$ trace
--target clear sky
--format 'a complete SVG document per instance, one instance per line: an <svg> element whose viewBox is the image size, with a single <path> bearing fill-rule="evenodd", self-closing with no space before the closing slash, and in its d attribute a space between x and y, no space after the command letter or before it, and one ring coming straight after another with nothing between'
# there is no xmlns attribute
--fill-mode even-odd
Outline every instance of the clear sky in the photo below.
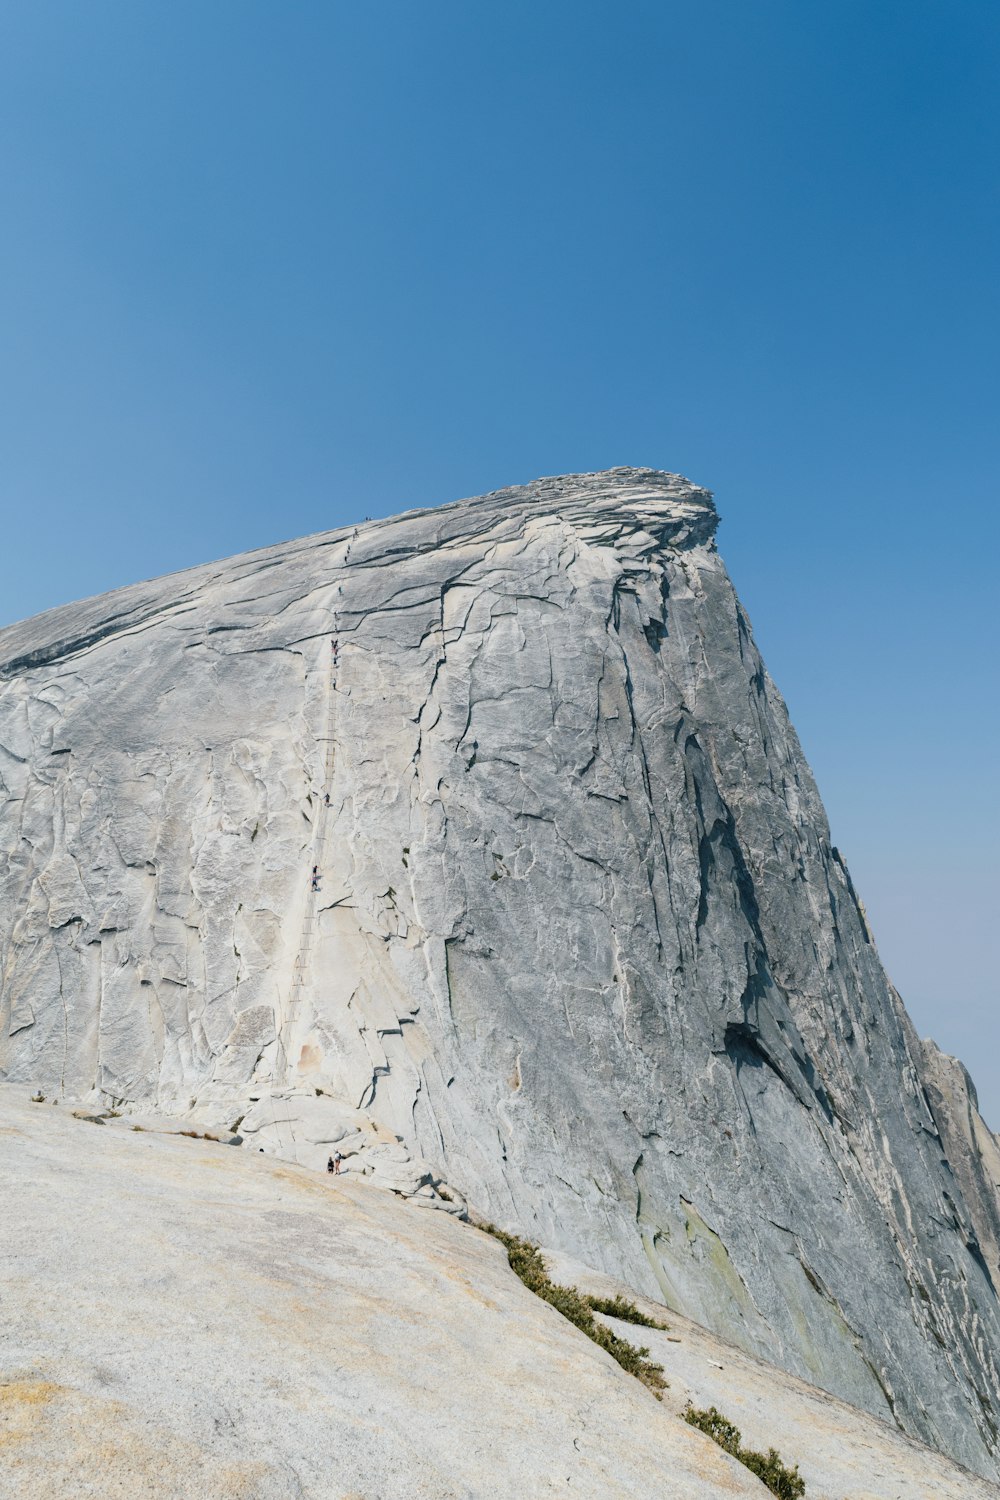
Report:
<svg viewBox="0 0 1000 1500"><path fill-rule="evenodd" d="M0 0L0 620L293 535L561 472L635 463L676 470L713 489L724 519L719 543L804 743L887 964L920 1030L968 1062L990 1123L1000 1127L996 609L1000 313L1000 7L995 0L429 0L168 0Z"/></svg>

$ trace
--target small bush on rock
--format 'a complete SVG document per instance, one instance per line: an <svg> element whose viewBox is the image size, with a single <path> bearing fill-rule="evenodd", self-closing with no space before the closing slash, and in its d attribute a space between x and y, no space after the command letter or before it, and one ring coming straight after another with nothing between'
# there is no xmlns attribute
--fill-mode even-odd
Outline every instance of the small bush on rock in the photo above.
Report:
<svg viewBox="0 0 1000 1500"><path fill-rule="evenodd" d="M665 1331L669 1325L650 1318L640 1311L635 1304L617 1294L614 1298L604 1298L588 1295L584 1299L593 1311L637 1325Z"/></svg>
<svg viewBox="0 0 1000 1500"><path fill-rule="evenodd" d="M525 1240L509 1234L490 1224L480 1224L481 1228L495 1237L506 1247L510 1266L528 1288L552 1306L615 1359L621 1367L641 1380L659 1400L666 1385L662 1366L650 1361L648 1347L638 1348L618 1336L597 1321L589 1301L574 1288L562 1286L551 1281L546 1271L543 1257L538 1247Z"/></svg>
<svg viewBox="0 0 1000 1500"><path fill-rule="evenodd" d="M798 1500L805 1495L805 1483L799 1474L797 1465L790 1468L784 1464L776 1450L771 1447L766 1454L742 1447L740 1430L713 1406L707 1409L694 1409L689 1401L684 1413L685 1420L713 1439L719 1446L753 1472L779 1500Z"/></svg>

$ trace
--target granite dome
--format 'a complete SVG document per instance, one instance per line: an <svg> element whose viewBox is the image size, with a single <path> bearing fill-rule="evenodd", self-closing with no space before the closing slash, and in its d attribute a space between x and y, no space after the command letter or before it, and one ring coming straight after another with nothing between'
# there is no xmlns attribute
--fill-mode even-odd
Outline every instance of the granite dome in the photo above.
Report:
<svg viewBox="0 0 1000 1500"><path fill-rule="evenodd" d="M887 977L801 749L716 549L711 495L673 474L618 469L555 479L284 544L65 607L0 631L0 924L2 1076L63 1094L231 1124L266 1151L318 1166L337 1142L350 1164L431 1205L473 1203L485 1213L677 1307L719 1333L996 1478L1000 1334L997 1202L960 1080L920 1044Z"/></svg>

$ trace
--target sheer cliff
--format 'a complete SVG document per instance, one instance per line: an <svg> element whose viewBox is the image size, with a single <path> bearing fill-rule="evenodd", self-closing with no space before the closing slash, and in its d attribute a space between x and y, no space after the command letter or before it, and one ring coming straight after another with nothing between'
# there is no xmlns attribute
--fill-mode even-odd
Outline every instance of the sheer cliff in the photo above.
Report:
<svg viewBox="0 0 1000 1500"><path fill-rule="evenodd" d="M460 1200L674 1306L732 1341L898 1425L989 1477L998 1476L996 1182L962 1113L966 1097L921 1046L886 975L782 701L765 670L714 543L716 516L709 494L670 474L625 469L552 480L267 549L58 610L0 632L0 1072L48 1091L238 1123L246 1141L317 1166L336 1141L349 1162L433 1203Z"/></svg>

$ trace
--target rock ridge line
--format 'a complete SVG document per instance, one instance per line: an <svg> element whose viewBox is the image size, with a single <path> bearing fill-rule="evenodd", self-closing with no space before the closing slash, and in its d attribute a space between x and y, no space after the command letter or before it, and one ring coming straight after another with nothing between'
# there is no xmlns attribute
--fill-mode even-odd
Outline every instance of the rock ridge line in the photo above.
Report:
<svg viewBox="0 0 1000 1500"><path fill-rule="evenodd" d="M331 1154L415 1202L460 1214L466 1201L504 1227L581 1260L995 1480L1000 1472L997 1155L962 1076L921 1043L888 979L808 766L716 548L712 495L672 473L622 468L558 478L287 542L58 609L0 632L0 1077L91 1107L187 1120L319 1170Z"/></svg>

